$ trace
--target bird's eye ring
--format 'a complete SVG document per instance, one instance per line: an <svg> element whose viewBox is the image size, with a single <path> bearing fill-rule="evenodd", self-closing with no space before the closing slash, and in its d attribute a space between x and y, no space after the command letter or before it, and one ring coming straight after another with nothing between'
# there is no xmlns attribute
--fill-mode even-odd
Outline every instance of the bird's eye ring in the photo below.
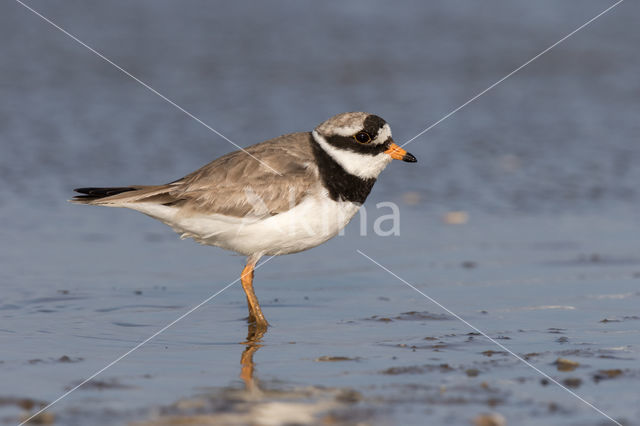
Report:
<svg viewBox="0 0 640 426"><path fill-rule="evenodd" d="M354 136L354 137L357 142L365 144L370 142L371 141L371 137L367 132L363 131L359 132Z"/></svg>

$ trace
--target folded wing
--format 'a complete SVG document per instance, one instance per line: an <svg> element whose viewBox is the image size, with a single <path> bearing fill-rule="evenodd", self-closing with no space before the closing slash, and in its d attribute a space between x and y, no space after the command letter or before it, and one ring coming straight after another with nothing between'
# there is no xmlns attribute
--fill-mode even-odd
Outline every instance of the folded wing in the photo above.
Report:
<svg viewBox="0 0 640 426"><path fill-rule="evenodd" d="M250 147L243 151L236 151L219 158L181 179L165 185L151 186L137 186L102 188L79 188L74 191L83 194L73 198L73 202L85 204L135 208L135 204L144 203L151 203L180 209L181 214L220 214L237 217L253 216L258 217L274 215L290 209L301 202L317 184L317 168L313 160L311 133L297 133L279 137Z"/></svg>

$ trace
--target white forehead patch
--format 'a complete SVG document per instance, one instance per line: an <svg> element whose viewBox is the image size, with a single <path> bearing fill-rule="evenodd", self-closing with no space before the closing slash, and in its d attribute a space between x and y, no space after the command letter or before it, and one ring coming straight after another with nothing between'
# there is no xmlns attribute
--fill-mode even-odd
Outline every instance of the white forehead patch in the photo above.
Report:
<svg viewBox="0 0 640 426"><path fill-rule="evenodd" d="M315 140L326 153L350 174L357 176L363 179L376 178L385 167L392 161L392 157L388 154L382 153L375 155L369 155L340 149L328 143L315 129L312 133Z"/></svg>
<svg viewBox="0 0 640 426"><path fill-rule="evenodd" d="M389 125L385 123L385 125L379 130L378 135L374 141L372 143L377 145L385 142L392 136L391 133L390 127Z"/></svg>

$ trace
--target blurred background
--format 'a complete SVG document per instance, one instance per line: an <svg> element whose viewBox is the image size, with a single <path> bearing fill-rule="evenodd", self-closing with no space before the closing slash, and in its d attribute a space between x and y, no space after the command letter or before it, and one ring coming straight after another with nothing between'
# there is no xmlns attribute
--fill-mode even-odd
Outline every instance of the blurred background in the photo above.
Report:
<svg viewBox="0 0 640 426"><path fill-rule="evenodd" d="M537 312L537 319L510 318L513 328L550 329L567 320L586 333L578 341L600 342L590 331L602 318L633 316L637 302L640 133L640 32L637 27L638 3L625 2L405 147L420 160L415 165L391 164L378 181L367 205L388 199L402 206L402 234L396 238L360 238L353 223L345 236L307 253L273 260L257 283L258 293L278 327L268 335L275 351L261 350L264 374L277 382L355 387L359 391L386 388L370 374L397 358L382 341L400 345L425 337L424 324L416 322L390 333L374 328L351 335L339 327L322 336L328 310L340 321L357 321L377 315L392 317L410 309L439 311L414 293L396 299L373 286L398 291L398 283L353 252L360 247L389 266L399 267L413 283L432 286L458 311L473 316L503 302L505 311L494 319L483 315L491 332L510 333L500 323L515 305L574 306L576 317L554 317L556 310ZM237 276L243 261L217 250L179 242L169 229L136 213L75 206L66 203L75 187L168 183L235 148L14 1L0 5L0 239L0 276L3 288L0 366L10 387L0 387L0 394L47 402ZM412 1L248 2L140 0L126 1L29 0L29 5L241 146L247 146L285 133L310 130L335 113L360 110L378 114L390 123L396 142L403 143L614 3L607 1ZM103 412L119 413L114 422L148 416L149 407L172 402L199 389L203 359L232 371L228 376L214 369L204 382L219 389L236 382L244 300L237 289L215 302L230 310L222 331L215 325L224 311L212 311L176 336L169 332L151 349L167 349L162 356L149 352L135 364L114 368L114 377L131 377L147 393L84 395L55 413L61 423L80 424L93 414L104 424ZM317 345L341 354L354 350L364 372L359 376L342 376L343 366L328 371L305 364L324 353ZM639 418L629 395L600 387L591 394L626 419ZM475 401L466 410L443 405L430 408L429 415L463 424L493 405ZM523 396L505 396L504 414L522 422L522 398L560 401L566 394L546 396L537 383ZM414 411L394 412L395 399L373 423L423 420L423 401L406 402ZM599 415L567 396L565 413L598 425ZM638 334L630 329L623 342L607 340L603 347L630 347L637 360ZM24 407L0 402L2 419L15 419ZM464 226L446 226L441 217L452 210L462 213ZM583 297L588 288L598 294L604 286L613 294L633 295L616 298ZM556 359L548 340L532 337L538 351ZM164 364L193 355L188 372ZM313 308L304 332L288 329ZM447 322L450 333L467 333L463 323ZM153 369L151 383L136 375L142 366ZM195 350L186 354L171 344L173 337ZM557 424L572 420L541 407ZM60 366L56 361L64 355L84 362ZM277 302L298 297L280 314ZM526 284L548 283L548 292ZM291 340L308 344L285 350ZM314 300L303 288L323 294ZM606 308L604 299L624 304ZM536 300L545 293L560 300ZM210 354L211 345L229 350ZM633 389L635 381L616 389ZM370 320L362 327L380 327ZM133 304L135 296L150 298Z"/></svg>
<svg viewBox="0 0 640 426"><path fill-rule="evenodd" d="M437 2L427 5L415 0L392 5L367 1L331 2L317 5L295 2L124 2L35 1L30 5L243 147L284 133L309 130L337 112L363 110L378 114L390 122L396 140L404 142L610 5L602 0L574 2L542 1L532 2ZM632 29L637 5L631 1L570 39L409 145L421 162L400 172L387 172L375 192L382 195L388 188L420 192L423 208L456 208L511 212L560 211L634 205L638 200L639 123L638 32ZM9 1L0 17L2 41L0 127L3 151L0 161L4 205L27 199L55 204L74 186L165 182L182 175L235 148L19 5Z"/></svg>

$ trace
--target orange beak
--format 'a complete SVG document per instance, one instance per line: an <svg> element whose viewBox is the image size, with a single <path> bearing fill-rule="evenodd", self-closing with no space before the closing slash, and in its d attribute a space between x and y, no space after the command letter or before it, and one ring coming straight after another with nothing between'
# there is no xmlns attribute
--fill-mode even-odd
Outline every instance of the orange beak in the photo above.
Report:
<svg viewBox="0 0 640 426"><path fill-rule="evenodd" d="M393 142L392 141L389 145L388 149L383 152L394 158L392 159L401 160L407 162L417 162L417 158Z"/></svg>

